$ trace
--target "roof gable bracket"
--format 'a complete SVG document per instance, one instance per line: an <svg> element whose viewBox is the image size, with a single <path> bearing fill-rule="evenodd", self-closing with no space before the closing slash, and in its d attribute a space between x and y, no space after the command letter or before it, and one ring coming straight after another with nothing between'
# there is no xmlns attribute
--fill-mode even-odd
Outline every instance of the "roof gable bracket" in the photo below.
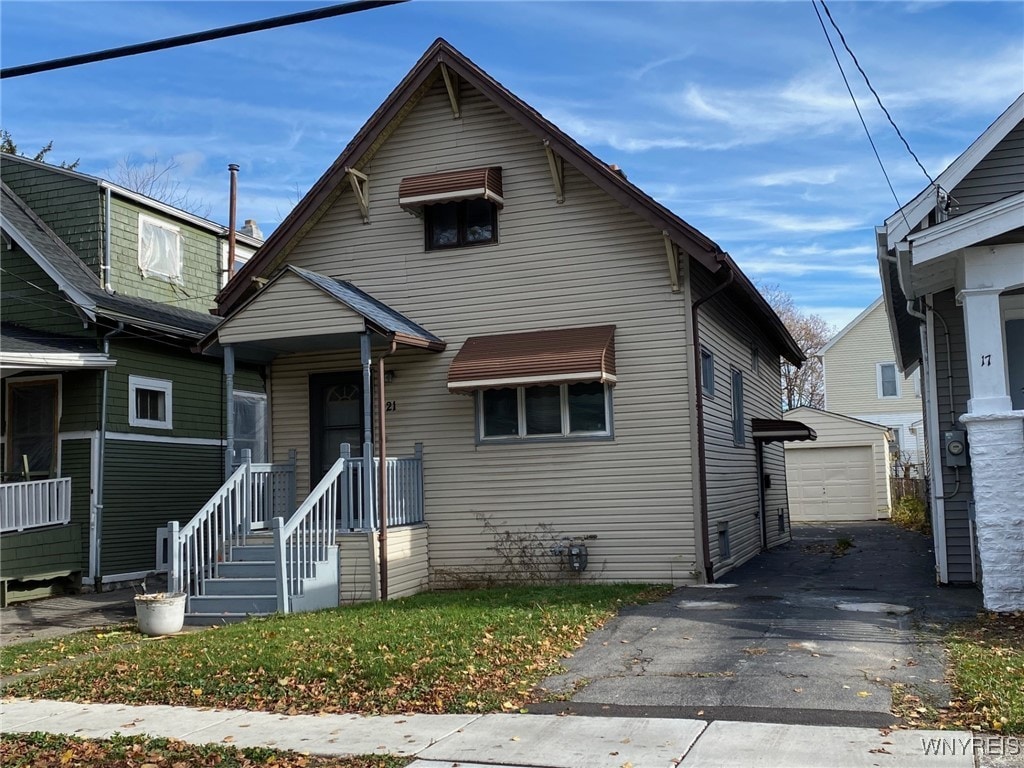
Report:
<svg viewBox="0 0 1024 768"><path fill-rule="evenodd" d="M365 225L370 223L369 212L368 191L368 176L353 168L346 168L345 172L348 177Z"/></svg>
<svg viewBox="0 0 1024 768"><path fill-rule="evenodd" d="M450 71L444 62L440 62L440 69L448 95L453 115L453 119L459 119L461 115L459 93L459 82L458 75Z"/></svg>
<svg viewBox="0 0 1024 768"><path fill-rule="evenodd" d="M561 205L565 200L564 189L564 161L562 157L555 154L550 145L548 139L543 142L554 187L556 196L556 202Z"/></svg>
<svg viewBox="0 0 1024 768"><path fill-rule="evenodd" d="M667 231L662 232L664 241L669 273L669 278L672 292L676 293L680 292L679 255L675 244L671 239Z"/></svg>

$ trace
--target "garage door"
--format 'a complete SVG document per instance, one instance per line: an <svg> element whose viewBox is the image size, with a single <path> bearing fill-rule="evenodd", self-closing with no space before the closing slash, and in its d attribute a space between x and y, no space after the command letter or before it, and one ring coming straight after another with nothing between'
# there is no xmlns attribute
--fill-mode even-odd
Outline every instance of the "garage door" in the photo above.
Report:
<svg viewBox="0 0 1024 768"><path fill-rule="evenodd" d="M786 451L787 477L791 520L798 522L869 520L876 519L875 482L872 447L868 446L847 446L843 447L819 447Z"/></svg>

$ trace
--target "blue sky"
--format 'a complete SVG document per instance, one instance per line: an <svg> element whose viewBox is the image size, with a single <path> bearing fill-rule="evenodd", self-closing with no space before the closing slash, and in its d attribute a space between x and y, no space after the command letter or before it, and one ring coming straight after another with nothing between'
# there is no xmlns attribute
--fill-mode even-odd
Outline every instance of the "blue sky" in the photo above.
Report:
<svg viewBox="0 0 1024 768"><path fill-rule="evenodd" d="M607 162L620 164L630 179L728 250L753 280L780 284L800 305L841 327L879 294L872 229L896 208L809 2L500 2L415 0L407 4L209 43L1 81L0 122L27 154L53 139L52 161L80 159L79 170L108 178L125 155L178 161L182 184L210 205L210 218L227 221L227 163L240 164L239 218L254 218L268 234L323 171L434 39L441 36ZM830 10L891 113L932 177L939 173L1024 90L1024 3L835 2ZM330 2L58 2L6 0L0 6L0 58L6 67L321 7ZM901 203L919 192L928 181L896 137L842 48L838 50Z"/></svg>

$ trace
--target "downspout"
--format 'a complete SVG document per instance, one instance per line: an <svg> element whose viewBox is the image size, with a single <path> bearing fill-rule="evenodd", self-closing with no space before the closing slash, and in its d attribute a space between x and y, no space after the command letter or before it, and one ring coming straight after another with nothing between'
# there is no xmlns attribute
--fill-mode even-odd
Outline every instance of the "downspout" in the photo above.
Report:
<svg viewBox="0 0 1024 768"><path fill-rule="evenodd" d="M380 599L385 602L388 598L388 561L387 538L388 526L387 463L385 384L384 360L395 352L397 344L392 336L389 350L378 358L378 404L379 450L378 499L379 527L379 569Z"/></svg>
<svg viewBox="0 0 1024 768"><path fill-rule="evenodd" d="M721 267L726 271L725 279L708 294L694 301L691 308L691 318L696 387L695 391L698 441L699 489L701 509L701 535L703 540L704 572L706 583L714 583L713 564L710 553L710 539L708 505L704 411L703 402L703 390L700 339L698 321L698 310L701 305L711 299L731 285L735 278L734 271L724 262Z"/></svg>
<svg viewBox="0 0 1024 768"><path fill-rule="evenodd" d="M228 249L225 284L233 277L234 271L236 242L236 218L237 196L237 175L240 166L233 163L228 166L230 179L229 190L229 202Z"/></svg>
<svg viewBox="0 0 1024 768"><path fill-rule="evenodd" d="M103 277L103 287L106 293L110 294L114 293L111 282L112 262L111 250L112 236L111 215L112 217L112 191L110 187L105 187L105 215L104 238L104 248L102 265Z"/></svg>
<svg viewBox="0 0 1024 768"><path fill-rule="evenodd" d="M224 479L228 479L234 470L234 438L235 434L234 413L234 398L233 394L234 388L235 360L233 345L227 344L223 346L224 360L225 408L225 468Z"/></svg>
<svg viewBox="0 0 1024 768"><path fill-rule="evenodd" d="M105 448L107 429L107 413L109 382L109 368L103 369L100 411L100 429L97 461L98 465L97 469L94 508L94 524L95 550L94 571L92 575L95 592L101 592L102 529L103 515ZM123 322L118 321L117 327L103 336L103 354L109 357L110 339L124 330Z"/></svg>
<svg viewBox="0 0 1024 768"><path fill-rule="evenodd" d="M362 370L363 398L363 439L360 459L363 467L362 480L362 498L363 512L372 511L373 477L372 413L371 336L370 330L365 330L360 336L360 354ZM370 567L373 599L378 600L380 596L380 586L378 582L378 569ZM373 520L368 518L367 539L371 565L374 559L373 536Z"/></svg>

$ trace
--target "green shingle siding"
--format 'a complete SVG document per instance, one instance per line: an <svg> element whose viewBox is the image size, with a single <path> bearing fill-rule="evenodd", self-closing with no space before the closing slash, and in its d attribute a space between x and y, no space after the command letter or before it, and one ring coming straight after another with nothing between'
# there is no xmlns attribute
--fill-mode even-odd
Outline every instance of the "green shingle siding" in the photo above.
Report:
<svg viewBox="0 0 1024 768"><path fill-rule="evenodd" d="M107 443L106 456L101 568L104 575L154 570L155 566L155 531L174 519L185 525L222 484L222 461L220 447L112 441Z"/></svg>
<svg viewBox="0 0 1024 768"><path fill-rule="evenodd" d="M54 528L13 533L0 537L0 579L25 579L51 577L56 574L82 570L81 543L81 528L77 523Z"/></svg>
<svg viewBox="0 0 1024 768"><path fill-rule="evenodd" d="M3 320L29 328L35 328L76 337L92 337L92 331L83 327L83 322L76 316L74 307L62 298L56 285L25 251L15 244L13 248L0 245L0 260L4 271L0 273L0 316Z"/></svg>
<svg viewBox="0 0 1024 768"><path fill-rule="evenodd" d="M60 432L96 431L99 427L100 414L99 404L101 393L102 371L70 371L62 373L62 413L60 423Z"/></svg>
<svg viewBox="0 0 1024 768"><path fill-rule="evenodd" d="M113 287L121 294L142 297L198 311L205 311L215 305L213 299L219 288L219 239L212 233L203 231L115 196L112 201L112 214L113 224L111 245L113 273ZM183 285L176 285L155 277L143 277L139 267L139 218L141 214L178 228L182 239Z"/></svg>
<svg viewBox="0 0 1024 768"><path fill-rule="evenodd" d="M39 217L98 275L103 246L102 225L102 193L97 183L72 177L57 171L15 162L0 163L0 174L6 184L34 210Z"/></svg>

